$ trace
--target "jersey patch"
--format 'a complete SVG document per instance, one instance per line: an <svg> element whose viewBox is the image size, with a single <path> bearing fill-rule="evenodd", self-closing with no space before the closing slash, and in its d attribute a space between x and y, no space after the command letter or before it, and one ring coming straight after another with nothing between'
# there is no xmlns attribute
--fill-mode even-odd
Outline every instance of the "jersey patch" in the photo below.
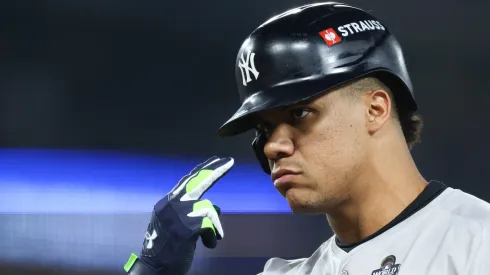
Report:
<svg viewBox="0 0 490 275"><path fill-rule="evenodd" d="M397 275L400 269L401 264L397 264L396 261L396 257L393 255L389 255L391 256L388 256L383 260L381 264L381 268L375 270L370 274L373 275Z"/></svg>

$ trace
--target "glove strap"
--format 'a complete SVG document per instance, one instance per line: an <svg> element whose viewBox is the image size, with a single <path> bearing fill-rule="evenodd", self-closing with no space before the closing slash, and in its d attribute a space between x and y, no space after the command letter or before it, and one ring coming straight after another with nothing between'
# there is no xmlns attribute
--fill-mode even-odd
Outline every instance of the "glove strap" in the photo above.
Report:
<svg viewBox="0 0 490 275"><path fill-rule="evenodd" d="M130 275L165 275L161 272L164 270L158 270L148 265L144 262L139 259L138 256L133 253L127 262L124 267L125 271Z"/></svg>

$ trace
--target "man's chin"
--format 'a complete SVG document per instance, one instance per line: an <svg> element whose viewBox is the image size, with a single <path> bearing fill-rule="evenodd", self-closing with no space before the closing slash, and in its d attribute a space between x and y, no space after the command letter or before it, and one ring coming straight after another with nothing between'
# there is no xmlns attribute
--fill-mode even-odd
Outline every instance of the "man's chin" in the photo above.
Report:
<svg viewBox="0 0 490 275"><path fill-rule="evenodd" d="M308 196L304 196L307 194L297 194L301 192L298 192L293 188L286 192L285 196L288 203L292 212L296 214L307 215L321 215L325 214L323 210L319 207L320 206L315 204L310 200L308 200Z"/></svg>

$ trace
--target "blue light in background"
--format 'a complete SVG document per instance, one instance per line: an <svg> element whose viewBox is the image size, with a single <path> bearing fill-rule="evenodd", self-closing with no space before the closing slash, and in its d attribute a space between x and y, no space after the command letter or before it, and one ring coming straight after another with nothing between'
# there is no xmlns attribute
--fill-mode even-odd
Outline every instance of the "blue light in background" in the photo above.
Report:
<svg viewBox="0 0 490 275"><path fill-rule="evenodd" d="M71 150L8 150L0 150L0 213L135 213L150 212L154 204L173 188L176 183L196 165L206 159L191 159L179 157L159 157L123 154L118 152ZM235 160L235 167L210 190L205 196L227 213L277 213L290 212L289 206L283 197L278 194L267 175L263 173L257 163L240 163Z"/></svg>

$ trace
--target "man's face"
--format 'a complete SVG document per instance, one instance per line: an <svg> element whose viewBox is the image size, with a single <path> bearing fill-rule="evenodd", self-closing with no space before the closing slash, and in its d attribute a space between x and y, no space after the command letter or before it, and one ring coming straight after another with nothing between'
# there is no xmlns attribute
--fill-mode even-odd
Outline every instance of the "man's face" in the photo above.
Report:
<svg viewBox="0 0 490 275"><path fill-rule="evenodd" d="M304 105L297 105L284 109L267 111L261 114L263 125L267 133L268 139L263 151L269 160L275 187L287 200L292 210L298 213L323 214L329 209L338 205L349 198L350 183L358 174L366 157L369 134L366 128L366 108L362 99L356 100L347 97L337 90L326 94ZM288 174L281 177L284 173Z"/></svg>

